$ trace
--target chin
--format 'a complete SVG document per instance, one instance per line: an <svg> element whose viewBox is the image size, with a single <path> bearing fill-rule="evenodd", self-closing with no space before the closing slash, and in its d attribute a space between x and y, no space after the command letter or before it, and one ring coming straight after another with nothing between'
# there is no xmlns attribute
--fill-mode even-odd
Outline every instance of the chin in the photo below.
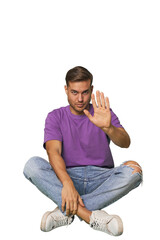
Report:
<svg viewBox="0 0 160 240"><path fill-rule="evenodd" d="M85 107L81 108L75 107L75 110L79 112L84 112L82 111L86 108Z"/></svg>
<svg viewBox="0 0 160 240"><path fill-rule="evenodd" d="M80 108L76 106L74 106L74 110L78 112L78 113L82 113L83 111L86 107L87 106L82 106L84 107Z"/></svg>

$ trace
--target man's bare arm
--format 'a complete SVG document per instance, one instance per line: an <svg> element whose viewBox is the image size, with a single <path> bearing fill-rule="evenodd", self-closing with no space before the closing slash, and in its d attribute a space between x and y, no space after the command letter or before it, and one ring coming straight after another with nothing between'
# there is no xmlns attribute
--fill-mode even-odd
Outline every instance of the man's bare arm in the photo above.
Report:
<svg viewBox="0 0 160 240"><path fill-rule="evenodd" d="M122 128L118 128L112 125L111 124L110 128L102 128L102 129L109 137L114 143L115 144L120 147L124 148L128 148L130 145L130 138L127 132Z"/></svg>
<svg viewBox="0 0 160 240"><path fill-rule="evenodd" d="M66 169L65 163L62 157L61 156L62 149L62 145L60 141L56 140L46 141L46 150L48 155L49 161L57 176L64 186L65 182L68 182L72 183L72 181L67 172Z"/></svg>
<svg viewBox="0 0 160 240"><path fill-rule="evenodd" d="M49 161L57 176L61 182L63 186L62 191L62 211L64 211L66 205L66 213L67 215L71 214L75 214L77 213L78 203L84 206L82 199L81 199L79 194L75 188L73 182L67 172L65 163L62 157L61 158L62 144L60 141L56 140L51 140L46 142L46 148L49 159Z"/></svg>
<svg viewBox="0 0 160 240"><path fill-rule="evenodd" d="M87 109L83 110L86 115L92 123L103 130L115 144L121 147L125 148L129 147L130 143L130 138L127 132L122 128L118 128L112 125L111 122L111 114L109 101L108 97L104 98L104 93L102 92L96 91L97 103L96 102L94 94L92 94L91 99L92 97L92 102L94 110L94 116L91 115Z"/></svg>

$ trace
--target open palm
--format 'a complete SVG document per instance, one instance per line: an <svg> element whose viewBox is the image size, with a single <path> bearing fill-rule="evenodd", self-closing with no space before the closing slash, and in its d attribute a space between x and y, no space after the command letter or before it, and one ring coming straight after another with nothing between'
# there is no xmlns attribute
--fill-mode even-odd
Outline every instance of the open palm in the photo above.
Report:
<svg viewBox="0 0 160 240"><path fill-rule="evenodd" d="M96 102L95 97L93 93L91 97L94 110L94 115L92 116L89 112L89 111L85 109L84 111L85 115L89 118L90 121L98 127L103 128L109 128L111 125L111 117L110 106L108 97L104 98L104 93L102 91L100 95L100 92L98 91L96 91L97 105Z"/></svg>

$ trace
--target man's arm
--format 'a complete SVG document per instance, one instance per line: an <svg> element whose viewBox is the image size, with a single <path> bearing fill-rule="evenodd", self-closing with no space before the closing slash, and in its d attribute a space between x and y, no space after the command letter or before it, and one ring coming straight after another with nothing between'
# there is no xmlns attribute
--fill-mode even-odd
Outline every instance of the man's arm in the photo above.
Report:
<svg viewBox="0 0 160 240"><path fill-rule="evenodd" d="M100 95L100 92L96 90L97 104L96 103L94 94L92 94L91 99L92 97L92 102L94 110L94 116L91 115L87 109L83 110L86 115L92 123L103 130L115 144L121 147L127 148L130 144L130 138L127 132L122 128L118 128L112 125L111 122L111 114L109 100L107 96L105 99L103 91Z"/></svg>
<svg viewBox="0 0 160 240"><path fill-rule="evenodd" d="M79 194L75 188L73 183L71 179L66 170L66 166L64 161L62 157L61 158L62 144L60 141L56 140L51 140L46 142L46 148L49 159L49 161L57 176L61 182L63 186L62 191L62 211L64 211L66 205L66 213L67 215L72 214L76 214L77 212L78 202L81 206L85 207L84 206L83 202Z"/></svg>
<svg viewBox="0 0 160 240"><path fill-rule="evenodd" d="M122 128L118 128L112 125L108 128L102 128L102 129L116 145L122 148L128 148L130 145L130 138L127 132Z"/></svg>

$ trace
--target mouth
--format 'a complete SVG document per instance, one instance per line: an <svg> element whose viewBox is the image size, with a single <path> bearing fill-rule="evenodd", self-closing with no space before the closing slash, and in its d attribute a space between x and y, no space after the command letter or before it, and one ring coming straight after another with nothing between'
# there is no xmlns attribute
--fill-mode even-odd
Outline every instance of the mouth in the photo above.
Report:
<svg viewBox="0 0 160 240"><path fill-rule="evenodd" d="M82 104L77 104L78 107L81 108L85 105Z"/></svg>

